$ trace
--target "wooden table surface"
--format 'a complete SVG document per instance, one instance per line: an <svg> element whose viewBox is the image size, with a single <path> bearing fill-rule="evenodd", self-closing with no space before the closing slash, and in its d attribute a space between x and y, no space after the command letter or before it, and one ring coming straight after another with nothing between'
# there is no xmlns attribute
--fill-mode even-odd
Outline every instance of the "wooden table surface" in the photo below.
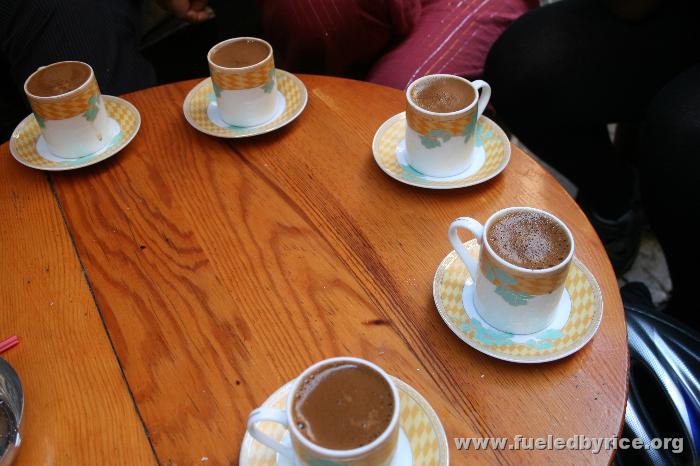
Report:
<svg viewBox="0 0 700 466"><path fill-rule="evenodd" d="M624 319L615 277L598 238L573 200L542 167L514 146L511 162L501 175L479 187L434 192L397 183L379 170L371 154L371 139L382 121L404 109L402 92L358 81L301 75L309 91L309 104L298 120L274 133L246 140L225 140L203 135L187 125L181 104L196 80L158 87L124 96L140 110L144 122L135 140L123 152L104 163L78 171L49 174L26 168L12 159L7 144L0 147L0 336L19 335L22 344L2 355L17 369L26 390L24 440L16 465L71 464L237 465L247 415L271 393L318 359L351 354L376 362L420 391L436 410L447 432L452 464L499 463L608 464L612 451L456 451L452 437L572 436L609 437L619 434L625 409L628 360ZM465 214L484 221L492 211L511 205L532 205L556 213L571 227L578 256L600 281L605 304L603 322L595 338L578 353L554 363L522 365L495 360L468 347L448 330L434 307L431 284L436 267L450 250L446 232L451 219Z"/></svg>

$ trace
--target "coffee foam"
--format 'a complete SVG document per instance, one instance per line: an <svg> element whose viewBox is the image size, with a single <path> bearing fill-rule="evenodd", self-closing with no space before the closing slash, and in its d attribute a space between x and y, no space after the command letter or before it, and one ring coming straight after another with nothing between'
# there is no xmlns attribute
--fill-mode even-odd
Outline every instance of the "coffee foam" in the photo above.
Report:
<svg viewBox="0 0 700 466"><path fill-rule="evenodd" d="M413 101L417 106L425 110L438 113L448 113L461 110L469 106L473 101L475 96L474 91L469 85L456 77L444 76L432 76L421 81L414 85L410 94Z"/></svg>
<svg viewBox="0 0 700 466"><path fill-rule="evenodd" d="M27 91L34 96L45 97L57 96L69 92L78 88L86 82L90 76L90 68L82 63L68 62L52 64L39 70L31 77L27 83Z"/></svg>
<svg viewBox="0 0 700 466"><path fill-rule="evenodd" d="M219 66L227 68L240 68L254 65L263 61L270 53L269 47L264 43L256 40L246 39L241 39L221 46L213 52L211 59L213 63Z"/></svg>
<svg viewBox="0 0 700 466"><path fill-rule="evenodd" d="M560 224L549 217L538 212L523 210L515 210L507 213L493 221L487 233L487 240L495 254L511 264L529 269L545 269L553 267L564 261L570 252L571 244L567 234Z"/></svg>

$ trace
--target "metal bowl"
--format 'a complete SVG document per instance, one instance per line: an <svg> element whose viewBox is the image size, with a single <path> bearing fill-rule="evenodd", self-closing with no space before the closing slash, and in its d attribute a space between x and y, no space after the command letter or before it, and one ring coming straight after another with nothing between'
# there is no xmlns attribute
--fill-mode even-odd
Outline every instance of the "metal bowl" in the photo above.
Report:
<svg viewBox="0 0 700 466"><path fill-rule="evenodd" d="M24 404L24 399L22 385L16 372L4 359L0 358L0 466L6 466L10 465L14 458L21 441L20 432L20 427Z"/></svg>

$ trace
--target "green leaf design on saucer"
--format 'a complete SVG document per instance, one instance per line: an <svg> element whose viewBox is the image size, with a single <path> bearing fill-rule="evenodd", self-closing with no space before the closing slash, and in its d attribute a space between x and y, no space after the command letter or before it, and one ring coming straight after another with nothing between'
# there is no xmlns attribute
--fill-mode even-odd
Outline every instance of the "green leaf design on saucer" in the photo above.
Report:
<svg viewBox="0 0 700 466"><path fill-rule="evenodd" d="M471 319L470 321L461 325L459 329L466 333L474 332L474 339L483 344L489 346L508 346L514 344L521 344L531 348L540 350L554 348L554 341L564 336L563 332L559 329L547 329L533 335L533 337L524 342L518 342L514 341L514 335L491 328L486 328L479 320Z"/></svg>
<svg viewBox="0 0 700 466"><path fill-rule="evenodd" d="M546 349L550 349L554 347L553 343L549 341L543 340L539 340L531 339L524 343L528 346L532 348L542 350Z"/></svg>
<svg viewBox="0 0 700 466"><path fill-rule="evenodd" d="M485 345L507 346L513 343L512 339L514 335L494 329L484 327L480 321L473 319L472 320L461 325L461 330L467 333L474 331L474 338Z"/></svg>
<svg viewBox="0 0 700 466"><path fill-rule="evenodd" d="M563 332L561 330L557 329L547 329L542 331L537 334L537 338L540 339L555 340L560 338L564 336Z"/></svg>
<svg viewBox="0 0 700 466"><path fill-rule="evenodd" d="M270 93L272 90L274 85L275 79L275 70L273 67L268 73L268 78L263 87L263 89L265 93Z"/></svg>
<svg viewBox="0 0 700 466"><path fill-rule="evenodd" d="M99 111L99 94L92 94L88 100L88 104L89 106L87 111L83 114L86 119L91 122L94 121Z"/></svg>

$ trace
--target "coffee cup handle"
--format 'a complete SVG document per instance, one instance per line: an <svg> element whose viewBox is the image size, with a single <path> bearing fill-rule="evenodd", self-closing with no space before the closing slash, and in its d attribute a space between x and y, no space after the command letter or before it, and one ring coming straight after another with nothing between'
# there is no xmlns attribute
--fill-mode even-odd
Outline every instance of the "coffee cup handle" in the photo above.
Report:
<svg viewBox="0 0 700 466"><path fill-rule="evenodd" d="M455 251L467 267L474 282L476 280L478 267L477 260L472 257L464 246L460 238L457 229L463 228L471 231L475 236L478 243L481 244L484 228L482 224L472 218L466 217L460 217L453 221L450 226L448 232L448 237Z"/></svg>
<svg viewBox="0 0 700 466"><path fill-rule="evenodd" d="M482 115L487 106L490 99L491 93L491 89L489 84L482 80L476 80L472 82L474 88L478 91L479 97L477 107L477 119Z"/></svg>
<svg viewBox="0 0 700 466"><path fill-rule="evenodd" d="M256 425L259 422L274 422L282 425L286 428L289 429L287 414L285 410L263 407L255 410L249 415L247 429L250 435L256 440L266 446L276 451L285 457L293 461L296 459L292 448L282 444L261 431Z"/></svg>

